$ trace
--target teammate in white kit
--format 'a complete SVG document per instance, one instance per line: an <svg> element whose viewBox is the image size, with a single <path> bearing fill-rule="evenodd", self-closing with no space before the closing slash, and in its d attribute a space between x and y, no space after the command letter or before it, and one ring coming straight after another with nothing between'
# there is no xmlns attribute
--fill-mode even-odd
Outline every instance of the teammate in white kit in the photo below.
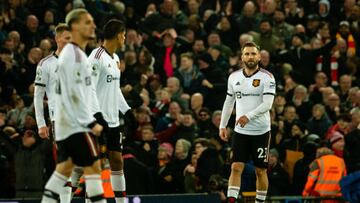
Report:
<svg viewBox="0 0 360 203"><path fill-rule="evenodd" d="M270 140L270 111L274 99L276 86L274 77L271 73L259 67L260 57L260 51L258 46L252 42L248 42L242 48L241 58L245 67L231 74L228 79L227 96L223 106L219 134L222 140L228 141L228 135L226 131L226 127L230 116L234 107L234 103L236 103L236 119L235 132L232 141L232 149L233 153L231 169L231 173L229 180L227 196L230 203L234 203L238 197L241 183L241 176L246 162L252 157L256 173L256 202L265 202L268 186L267 169L268 155Z"/></svg>
<svg viewBox="0 0 360 203"><path fill-rule="evenodd" d="M47 126L44 116L44 100L45 92L48 100L48 108L50 120L51 122L52 136L54 136L54 122L55 100L55 71L57 66L58 58L60 53L64 47L71 39L71 34L67 25L65 24L59 24L55 29L55 39L57 46L57 50L51 54L40 61L37 68L37 72L35 80L35 86L34 101L36 120L37 123L39 136L44 139L49 139L49 129ZM71 187L66 186L67 194L60 195L60 203L70 203L71 199ZM54 137L51 139L55 139Z"/></svg>
<svg viewBox="0 0 360 203"><path fill-rule="evenodd" d="M67 44L63 49L59 56L58 65L55 72L56 76L55 97L55 127L56 143L58 148L57 155L58 162L55 171L47 182L43 196L42 203L57 203L59 200L59 195L66 193L64 186L72 171L74 165L84 167L84 172L87 194L92 202L103 203L107 203L103 196L103 189L100 174L101 170L96 141L93 134L100 135L102 130L102 126L98 124L93 116L89 102L98 98L92 97L91 73L89 69L90 64L84 51L87 44L90 40L95 38L95 25L92 16L84 9L74 9L67 14L65 20L71 32L72 38L72 42Z"/></svg>
<svg viewBox="0 0 360 203"><path fill-rule="evenodd" d="M93 111L98 122L104 126L108 126L110 128L104 130L102 135L106 145L108 158L110 162L111 174L110 178L113 191L114 191L116 203L125 203L126 192L125 187L125 179L123 169L122 146L122 137L120 131L119 110L125 115L132 114L131 110L122 93L120 87L120 62L119 58L115 52L124 46L125 38L125 23L114 19L107 22L104 27L103 30L104 41L101 47L94 49L88 58L91 65L92 79L97 98L98 98L98 104L94 102ZM104 119L106 123L102 124Z"/></svg>

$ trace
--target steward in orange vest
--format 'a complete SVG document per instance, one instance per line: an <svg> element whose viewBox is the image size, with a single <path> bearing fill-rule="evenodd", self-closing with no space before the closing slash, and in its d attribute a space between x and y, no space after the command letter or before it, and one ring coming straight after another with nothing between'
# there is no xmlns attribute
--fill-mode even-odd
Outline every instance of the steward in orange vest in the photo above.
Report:
<svg viewBox="0 0 360 203"><path fill-rule="evenodd" d="M310 171L308 175L308 179L302 194L304 196L319 196L323 197L330 196L341 196L341 189L339 183L342 177L346 176L346 169L345 164L343 159L333 154L333 153L329 148L325 147L320 147L317 151L317 158L310 165ZM329 200L325 202L330 202Z"/></svg>

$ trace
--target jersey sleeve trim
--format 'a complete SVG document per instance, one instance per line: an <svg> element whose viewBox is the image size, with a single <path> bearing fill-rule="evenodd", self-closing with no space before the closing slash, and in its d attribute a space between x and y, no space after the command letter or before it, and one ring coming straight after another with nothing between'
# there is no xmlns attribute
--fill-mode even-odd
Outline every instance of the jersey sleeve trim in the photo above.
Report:
<svg viewBox="0 0 360 203"><path fill-rule="evenodd" d="M234 94L227 93L228 96L232 97L233 95Z"/></svg>
<svg viewBox="0 0 360 203"><path fill-rule="evenodd" d="M275 93L268 92L264 92L266 93L263 93L263 95L274 95L275 97Z"/></svg>
<svg viewBox="0 0 360 203"><path fill-rule="evenodd" d="M35 83L35 87L36 86L46 87L46 85L41 83Z"/></svg>

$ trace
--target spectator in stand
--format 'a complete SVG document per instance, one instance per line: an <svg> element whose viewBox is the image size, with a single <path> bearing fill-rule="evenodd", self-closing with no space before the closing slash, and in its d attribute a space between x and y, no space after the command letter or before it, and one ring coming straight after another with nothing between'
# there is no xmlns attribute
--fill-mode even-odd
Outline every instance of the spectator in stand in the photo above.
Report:
<svg viewBox="0 0 360 203"><path fill-rule="evenodd" d="M151 125L147 125L143 127L142 126L141 132L142 140L137 142L136 143L135 141L137 158L149 168L154 171L158 164L157 153L158 155L158 148L159 144L155 137L153 130Z"/></svg>
<svg viewBox="0 0 360 203"><path fill-rule="evenodd" d="M289 23L285 21L285 13L281 8L280 10L279 8L275 10L273 18L274 18L274 25L272 29L272 32L277 36L285 40L287 42L294 32L294 25L301 22L292 22L292 24L289 24ZM288 0L288 2L296 2L296 0ZM287 18L288 21L291 19Z"/></svg>
<svg viewBox="0 0 360 203"><path fill-rule="evenodd" d="M351 173L356 172L360 170L360 123L356 128L352 130L349 134L345 136L344 158L345 159L346 167L348 171L348 173Z"/></svg>
<svg viewBox="0 0 360 203"><path fill-rule="evenodd" d="M180 84L180 82L178 78L176 77L169 77L167 80L167 86L166 84L167 89L170 94L172 102L173 101L177 101L180 105L183 110L184 108L184 110L189 108L189 103L190 95L186 93L184 93L183 88Z"/></svg>
<svg viewBox="0 0 360 203"><path fill-rule="evenodd" d="M159 132L165 130L169 127L169 124L173 123L180 115L181 117L181 112L182 110L178 102L174 101L172 101L169 105L168 114L160 118L159 119L156 125L155 132Z"/></svg>
<svg viewBox="0 0 360 203"><path fill-rule="evenodd" d="M329 140L331 150L335 153L333 154L339 157L342 158L343 158L344 148L345 144L344 135L339 132L335 131L332 135Z"/></svg>
<svg viewBox="0 0 360 203"><path fill-rule="evenodd" d="M38 18L34 15L29 15L26 17L26 21L25 26L22 32L23 39L22 39L25 45L25 50L26 52L30 50L33 46L34 47L38 46L41 40L42 34L39 30L39 22Z"/></svg>
<svg viewBox="0 0 360 203"><path fill-rule="evenodd" d="M174 173L173 168L170 164L170 162L172 159L174 150L172 145L169 143L163 143L159 146L158 151L158 156L157 154L158 161L158 165L156 181L156 192L159 194L170 194L175 192L175 188L173 176Z"/></svg>
<svg viewBox="0 0 360 203"><path fill-rule="evenodd" d="M328 79L325 73L323 72L317 72L314 79L315 79L315 83L310 85L309 88L309 97L311 101L315 104L321 103L323 102L322 93L322 92L327 85Z"/></svg>
<svg viewBox="0 0 360 203"><path fill-rule="evenodd" d="M272 21L269 19L264 18L264 19L261 20L259 25L260 29L259 33L253 33L254 38L254 42L260 46L261 48L266 50L270 52L274 52L276 48L276 43L278 43L279 39L279 37L275 35L276 34L272 32Z"/></svg>
<svg viewBox="0 0 360 203"><path fill-rule="evenodd" d="M315 104L312 109L312 116L307 122L307 127L309 131L309 134L315 134L319 135L323 139L325 135L332 123L327 114L326 113L324 105L320 104Z"/></svg>
<svg viewBox="0 0 360 203"><path fill-rule="evenodd" d="M174 157L173 158L170 163L174 168L173 170L174 172L173 176L175 188L175 192L178 193L183 193L185 192L184 179L184 170L187 165L190 161L190 159L189 152L191 147L191 143L188 141L184 139L178 139L175 145Z"/></svg>
<svg viewBox="0 0 360 203"><path fill-rule="evenodd" d="M196 115L195 117L197 120L198 116L199 112L203 107L204 102L204 98L202 94L200 93L195 93L191 95L190 104L190 108L194 115Z"/></svg>
<svg viewBox="0 0 360 203"><path fill-rule="evenodd" d="M342 109L340 109L340 100L339 96L335 93L332 93L328 96L327 103L325 106L325 108L327 115L328 115L330 120L334 123L336 122L336 118L342 113Z"/></svg>
<svg viewBox="0 0 360 203"><path fill-rule="evenodd" d="M288 186L290 183L288 174L283 167L283 165L280 161L279 159L279 155L278 151L274 148L269 151L269 166L267 171L268 175L269 183L268 195L271 196L276 196L287 195L289 190Z"/></svg>
<svg viewBox="0 0 360 203"><path fill-rule="evenodd" d="M290 137L291 132L291 128L294 122L298 120L298 114L297 114L295 106L291 105L287 105L284 110L283 115L284 119L283 117L284 126L283 130L284 134L284 138L286 138Z"/></svg>
<svg viewBox="0 0 360 203"><path fill-rule="evenodd" d="M340 98L340 102L343 103L346 101L349 95L349 91L352 86L352 79L350 75L342 75L339 79L339 85L338 94Z"/></svg>
<svg viewBox="0 0 360 203"><path fill-rule="evenodd" d="M337 131L344 135L348 134L349 130L349 125L351 121L351 117L350 114L344 113L343 113L336 117L336 123L330 127L325 137L325 139L330 139L333 133Z"/></svg>
<svg viewBox="0 0 360 203"><path fill-rule="evenodd" d="M311 113L312 103L309 99L306 87L302 85L298 85L295 89L294 92L294 96L293 96L291 104L295 106L296 110L297 113L298 111L299 118L302 122L306 122L311 116Z"/></svg>
<svg viewBox="0 0 360 203"><path fill-rule="evenodd" d="M180 84L184 89L184 93L191 94L195 93L196 92L202 93L203 95L207 95L207 88L211 88L213 86L212 85L197 68L194 63L194 60L191 54L192 53L182 53L180 59L180 64L179 68L175 71L174 76L178 78L180 80Z"/></svg>

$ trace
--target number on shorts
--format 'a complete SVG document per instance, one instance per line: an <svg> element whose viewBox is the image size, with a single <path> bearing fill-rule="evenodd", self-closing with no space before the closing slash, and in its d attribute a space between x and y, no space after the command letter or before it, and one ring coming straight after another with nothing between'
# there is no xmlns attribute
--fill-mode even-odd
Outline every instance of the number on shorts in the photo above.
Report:
<svg viewBox="0 0 360 203"><path fill-rule="evenodd" d="M258 158L264 158L264 160L267 156L267 147L263 148L258 148L257 150L258 154Z"/></svg>

